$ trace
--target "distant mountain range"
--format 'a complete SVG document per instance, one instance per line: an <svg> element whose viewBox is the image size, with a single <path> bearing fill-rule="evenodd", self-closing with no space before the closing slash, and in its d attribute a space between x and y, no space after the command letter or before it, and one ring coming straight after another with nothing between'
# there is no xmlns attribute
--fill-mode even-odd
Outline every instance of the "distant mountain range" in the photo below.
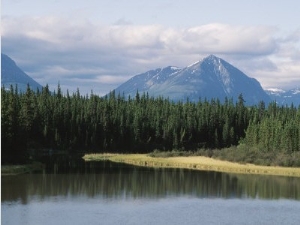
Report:
<svg viewBox="0 0 300 225"><path fill-rule="evenodd" d="M271 97L271 99L281 105L291 105L293 102L294 106L299 106L300 104L300 88L296 88L289 90L286 91L281 89L275 88L271 88L273 89L269 89L265 90L267 94Z"/></svg>
<svg viewBox="0 0 300 225"><path fill-rule="evenodd" d="M189 101L195 101L214 98L220 99L220 101L224 101L226 97L237 101L239 95L242 94L245 101L245 104L250 105L256 104L262 101L269 103L271 100L270 96L265 92L257 80L246 75L238 69L222 59L212 55L210 55L202 60L181 69L176 67L167 67L160 69L152 70L135 76L114 90L117 93L123 94L126 96L135 96L137 91L141 93L146 91L151 96L163 96L175 101L185 101L189 98Z"/></svg>
<svg viewBox="0 0 300 225"><path fill-rule="evenodd" d="M35 91L38 89L41 90L42 86L21 70L11 58L6 55L1 53L1 84L2 88L3 86L7 89L9 89L12 84L15 89L16 84L20 92L25 92L27 89L27 84L29 84L31 89Z"/></svg>
<svg viewBox="0 0 300 225"><path fill-rule="evenodd" d="M300 105L300 88L296 88L289 90L284 90L276 88L263 90L260 84L257 80L246 75L238 69L222 59L211 55L195 63L184 68L170 66L153 70L134 76L114 90L117 93L123 94L127 97L130 96L134 98L137 92L142 93L146 92L151 96L157 97L162 96L174 101L195 101L214 98L220 99L220 101L224 101L226 97L237 101L239 95L242 93L246 105L258 104L261 100L267 103L275 100L278 104L289 105L292 103L296 106ZM20 69L10 57L1 53L1 85L8 89L10 88L10 85L18 85L18 90L25 93L28 83L33 91L42 89L42 86Z"/></svg>

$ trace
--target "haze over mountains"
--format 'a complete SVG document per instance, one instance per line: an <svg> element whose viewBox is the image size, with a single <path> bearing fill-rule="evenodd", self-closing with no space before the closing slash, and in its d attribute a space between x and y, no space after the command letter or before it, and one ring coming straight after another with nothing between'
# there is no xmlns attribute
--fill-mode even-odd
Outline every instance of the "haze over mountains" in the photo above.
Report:
<svg viewBox="0 0 300 225"><path fill-rule="evenodd" d="M122 84L114 90L116 94L134 97L136 96L137 91L141 94L145 92L154 97L162 96L174 101L195 101L214 98L218 98L221 102L228 98L237 101L239 95L242 94L246 105L258 104L261 100L267 103L274 101L284 105L293 103L295 105L300 105L300 88L296 88L286 91L277 88L264 90L256 79L249 77L238 69L224 60L213 55L211 55L195 63L184 68L180 68L172 66L151 70L133 77L126 82ZM11 83L14 87L17 83L19 91L25 92L28 83L33 90L42 89L42 86L34 80L19 68L14 61L5 54L1 54L1 85L6 88L10 88Z"/></svg>

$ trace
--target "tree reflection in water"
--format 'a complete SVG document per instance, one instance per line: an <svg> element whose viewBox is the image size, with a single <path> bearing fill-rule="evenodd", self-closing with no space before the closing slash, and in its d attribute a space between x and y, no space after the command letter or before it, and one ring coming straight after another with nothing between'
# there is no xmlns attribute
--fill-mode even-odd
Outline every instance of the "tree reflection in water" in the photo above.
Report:
<svg viewBox="0 0 300 225"><path fill-rule="evenodd" d="M159 169L136 167L108 162L87 162L79 161L59 164L55 162L47 166L45 173L37 174L27 174L15 176L6 176L2 177L2 186L1 190L2 202L7 201L16 201L20 200L24 205L33 198L37 198L43 200L49 197L57 196L69 198L75 196L86 196L92 198L96 196L101 196L108 199L111 198L163 198L169 196L192 196L202 198L251 198L274 199L284 198L300 200L300 178L256 175L250 175L230 174L217 172L199 171L183 169Z"/></svg>

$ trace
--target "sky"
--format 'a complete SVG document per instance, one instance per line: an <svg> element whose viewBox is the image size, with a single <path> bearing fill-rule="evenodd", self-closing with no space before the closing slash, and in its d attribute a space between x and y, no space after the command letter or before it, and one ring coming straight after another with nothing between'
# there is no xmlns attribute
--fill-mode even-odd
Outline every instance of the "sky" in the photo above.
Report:
<svg viewBox="0 0 300 225"><path fill-rule="evenodd" d="M287 89L300 87L300 1L294 0L163 0L51 0L44 1L35 0L1 0L1 52L12 58L22 70L42 85L48 84L51 90L56 89L59 83L63 91L75 92L78 87L82 95L91 93L103 95L114 89L135 75L157 68L169 66L185 67L211 54L222 58L241 70L250 77L257 79L261 84L263 88L278 88Z"/></svg>

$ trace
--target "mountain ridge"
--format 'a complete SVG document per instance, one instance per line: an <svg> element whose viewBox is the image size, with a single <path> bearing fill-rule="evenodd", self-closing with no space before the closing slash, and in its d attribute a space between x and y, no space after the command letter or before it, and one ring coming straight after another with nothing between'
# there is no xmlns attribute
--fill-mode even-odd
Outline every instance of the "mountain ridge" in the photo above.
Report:
<svg viewBox="0 0 300 225"><path fill-rule="evenodd" d="M17 65L14 60L13 60L8 56L5 54L1 53L1 86L7 89L9 89L12 84L15 89L16 84L18 88L18 91L23 92L27 91L27 84L29 84L30 88L34 91L38 90L36 89L42 90L42 85L41 85L28 75L20 68Z"/></svg>

